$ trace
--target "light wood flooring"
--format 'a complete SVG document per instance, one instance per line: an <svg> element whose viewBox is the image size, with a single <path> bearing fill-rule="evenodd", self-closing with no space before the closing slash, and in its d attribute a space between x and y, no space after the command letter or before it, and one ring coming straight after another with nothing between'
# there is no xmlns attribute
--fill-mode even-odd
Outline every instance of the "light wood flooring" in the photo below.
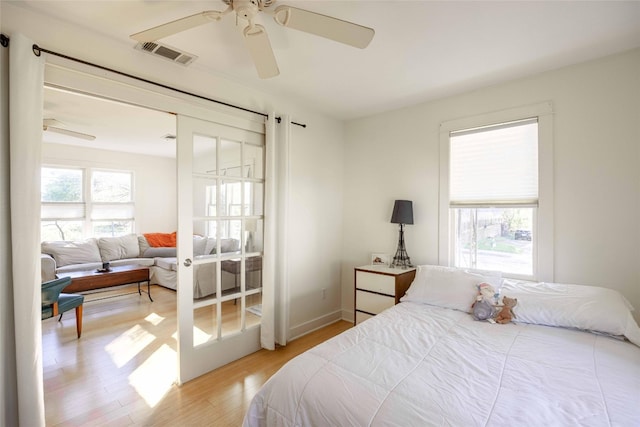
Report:
<svg viewBox="0 0 640 427"><path fill-rule="evenodd" d="M146 294L133 294L86 302L84 306L84 323L81 340L76 339L75 318L73 311L65 313L60 323L56 318L43 321L42 329L46 426L126 426L130 425L163 426L240 426L249 402L262 384L286 362L302 352L351 327L351 323L341 321L309 334L273 351L262 350L202 376L179 387L174 384L176 376L176 293L159 286L152 286L151 291L154 302L150 302Z"/></svg>

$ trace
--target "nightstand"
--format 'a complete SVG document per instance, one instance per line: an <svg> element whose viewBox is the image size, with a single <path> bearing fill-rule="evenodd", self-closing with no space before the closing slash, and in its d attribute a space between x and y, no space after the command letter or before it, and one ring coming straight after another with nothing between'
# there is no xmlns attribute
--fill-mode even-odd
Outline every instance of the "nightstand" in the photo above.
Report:
<svg viewBox="0 0 640 427"><path fill-rule="evenodd" d="M355 268L355 323L356 325L369 318L398 303L400 299L405 293L415 278L416 268L405 269L382 266L369 265Z"/></svg>

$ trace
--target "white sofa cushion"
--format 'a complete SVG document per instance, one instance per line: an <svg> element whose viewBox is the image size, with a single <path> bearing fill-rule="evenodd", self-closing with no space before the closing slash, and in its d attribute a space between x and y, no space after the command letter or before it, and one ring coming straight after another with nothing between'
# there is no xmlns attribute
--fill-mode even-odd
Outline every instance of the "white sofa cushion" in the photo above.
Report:
<svg viewBox="0 0 640 427"><path fill-rule="evenodd" d="M140 256L140 250L138 238L135 234L125 235L126 236L99 238L98 241L98 245L103 263L104 262L128 258L136 258Z"/></svg>
<svg viewBox="0 0 640 427"><path fill-rule="evenodd" d="M156 266L160 267L167 270L177 271L177 258L173 257L169 258L154 258L154 262Z"/></svg>
<svg viewBox="0 0 640 427"><path fill-rule="evenodd" d="M83 241L76 242L64 241L49 241L41 243L41 252L52 256L56 262L56 267L61 267L72 264L93 263L102 261L96 239L92 238Z"/></svg>

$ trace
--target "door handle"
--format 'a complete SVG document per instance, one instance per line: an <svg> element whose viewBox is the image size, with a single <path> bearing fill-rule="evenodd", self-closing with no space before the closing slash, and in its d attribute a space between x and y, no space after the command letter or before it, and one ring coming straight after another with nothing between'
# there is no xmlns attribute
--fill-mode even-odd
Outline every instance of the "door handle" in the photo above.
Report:
<svg viewBox="0 0 640 427"><path fill-rule="evenodd" d="M190 267L192 263L192 260L188 258L186 259L185 259L184 263L183 263L185 267Z"/></svg>

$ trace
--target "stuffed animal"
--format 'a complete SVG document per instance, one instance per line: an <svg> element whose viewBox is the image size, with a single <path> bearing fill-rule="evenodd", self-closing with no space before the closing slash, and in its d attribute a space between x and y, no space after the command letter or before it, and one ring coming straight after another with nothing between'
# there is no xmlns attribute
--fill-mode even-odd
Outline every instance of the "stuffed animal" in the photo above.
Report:
<svg viewBox="0 0 640 427"><path fill-rule="evenodd" d="M484 320L491 319L495 313L495 300L496 294L492 286L486 283L477 284L478 294L474 302L471 307L472 309L472 314L475 320Z"/></svg>
<svg viewBox="0 0 640 427"><path fill-rule="evenodd" d="M513 320L511 319L516 317L514 311L513 313L513 309L517 304L517 298L510 298L505 296L503 299L503 307L496 317L495 322L502 324L510 323Z"/></svg>

